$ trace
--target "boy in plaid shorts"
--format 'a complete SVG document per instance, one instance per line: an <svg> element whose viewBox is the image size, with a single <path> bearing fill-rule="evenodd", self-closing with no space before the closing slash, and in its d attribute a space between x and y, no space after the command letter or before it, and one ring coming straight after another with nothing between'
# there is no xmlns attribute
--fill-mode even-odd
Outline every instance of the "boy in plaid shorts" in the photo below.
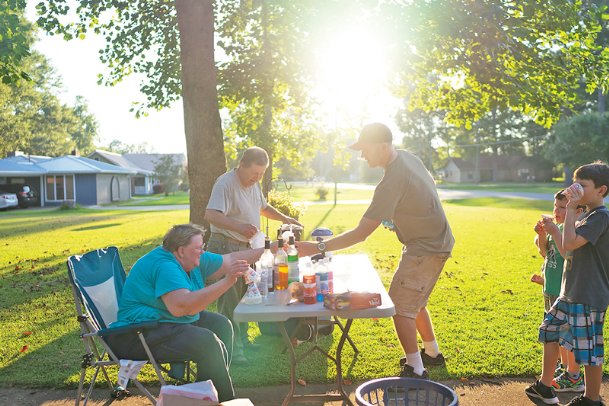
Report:
<svg viewBox="0 0 609 406"><path fill-rule="evenodd" d="M548 229L555 240L567 252L562 281L560 296L547 314L540 328L539 339L544 345L543 367L542 376L537 382L525 389L525 393L536 403L538 399L545 404L558 404L559 400L551 387L554 371L559 355L559 345L573 351L577 363L584 365L585 393L571 400L567 405L601 405L600 391L604 353L603 342L603 326L606 309L609 304L609 211L604 205L604 197L608 195L609 183L609 165L598 162L579 167L574 174L575 183L565 190L568 201L566 215L562 235L550 225ZM587 211L580 220L575 217L578 204L586 204Z"/></svg>

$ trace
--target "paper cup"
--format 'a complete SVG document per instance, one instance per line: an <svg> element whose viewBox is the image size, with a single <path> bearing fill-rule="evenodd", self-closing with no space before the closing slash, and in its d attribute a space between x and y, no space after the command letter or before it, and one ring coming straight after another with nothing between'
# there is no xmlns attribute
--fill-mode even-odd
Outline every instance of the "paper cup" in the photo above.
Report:
<svg viewBox="0 0 609 406"><path fill-rule="evenodd" d="M264 232L260 231L258 231L250 240L250 244L251 248L255 249L260 248L264 248L265 244L265 240L266 236Z"/></svg>

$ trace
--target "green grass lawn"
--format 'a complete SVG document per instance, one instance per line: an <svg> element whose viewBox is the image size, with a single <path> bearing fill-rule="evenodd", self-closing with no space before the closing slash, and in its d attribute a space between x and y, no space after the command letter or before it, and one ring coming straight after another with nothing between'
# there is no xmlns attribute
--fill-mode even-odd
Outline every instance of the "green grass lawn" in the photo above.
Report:
<svg viewBox="0 0 609 406"><path fill-rule="evenodd" d="M285 186L286 185L281 183L277 185L277 190L283 192L288 192L294 201L309 201L313 202L320 201L317 191L320 186L309 186L297 184ZM342 186L336 189L337 201L352 200L370 200L373 195L373 190L364 190L357 188L353 188L346 186ZM330 187L323 187L328 191L324 201L331 203L334 201L335 190L334 185Z"/></svg>
<svg viewBox="0 0 609 406"><path fill-rule="evenodd" d="M540 269L541 259L533 245L533 226L540 213L551 211L551 202L543 202L485 198L446 202L445 208L457 241L454 251L430 299L429 306L441 348L448 360L447 368L431 370L431 378L437 380L487 376L532 376L539 371L542 349L536 339L543 312L541 289L529 281L530 275ZM159 243L169 225L188 221L188 211L139 212L77 210L12 211L0 213L0 318L2 324L0 338L0 386L58 387L74 385L78 379L80 359L83 353L65 266L67 256L110 245L119 247L127 271L137 258ZM355 320L350 334L362 352L352 364L353 353L348 345L344 352L344 376L356 382L398 373L398 359L402 354L390 319ZM251 329L252 339L263 345L260 349L245 353L252 360L248 367L233 367L231 372L236 386L258 386L290 382L287 356L277 355L281 347L279 340L258 335L256 329ZM368 240L345 251L367 253L387 287L400 256L400 244L389 231L379 228ZM354 227L366 209L366 205L311 205L302 219L307 231L323 225L338 233ZM297 370L298 376L309 382L325 382L333 379L336 370L324 359L316 354L312 361ZM334 349L340 336L336 330L333 335L320 340L322 348ZM146 374L152 379L149 369Z"/></svg>

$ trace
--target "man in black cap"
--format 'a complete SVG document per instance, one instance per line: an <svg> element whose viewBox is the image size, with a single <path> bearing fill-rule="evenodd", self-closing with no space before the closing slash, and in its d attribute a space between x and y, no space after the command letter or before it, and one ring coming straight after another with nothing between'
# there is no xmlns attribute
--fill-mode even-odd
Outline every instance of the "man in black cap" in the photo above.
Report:
<svg viewBox="0 0 609 406"><path fill-rule="evenodd" d="M426 307L428 299L453 248L454 239L437 193L434 179L418 157L404 150L396 150L392 144L392 133L388 127L380 123L371 123L362 128L358 141L349 147L359 151L370 167L383 167L384 176L376 188L371 204L356 227L334 238L320 243L308 242L298 242L299 255L312 255L321 251L334 251L348 247L365 240L381 224L395 233L400 242L404 245L401 259L390 286L389 292L396 309L396 314L393 318L397 335L405 354L400 360L401 377L427 378L425 366L444 365L444 358L439 349L429 314ZM423 339L424 347L419 353L417 341L417 330Z"/></svg>

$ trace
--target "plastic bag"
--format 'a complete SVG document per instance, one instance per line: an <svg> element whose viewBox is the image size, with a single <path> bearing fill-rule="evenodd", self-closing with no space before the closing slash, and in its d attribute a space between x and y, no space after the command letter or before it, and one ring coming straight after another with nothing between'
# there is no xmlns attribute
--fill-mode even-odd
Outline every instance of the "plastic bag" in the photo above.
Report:
<svg viewBox="0 0 609 406"><path fill-rule="evenodd" d="M124 389L126 389L128 385L129 380L136 378L138 374L141 369L148 361L139 361L120 359L120 367L118 373L118 379L117 384Z"/></svg>

